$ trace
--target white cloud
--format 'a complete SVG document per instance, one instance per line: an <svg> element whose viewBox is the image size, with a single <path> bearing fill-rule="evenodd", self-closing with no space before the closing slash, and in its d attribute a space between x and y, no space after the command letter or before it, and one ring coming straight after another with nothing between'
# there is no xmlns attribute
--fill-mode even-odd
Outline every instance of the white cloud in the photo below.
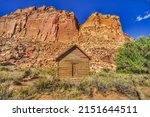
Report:
<svg viewBox="0 0 150 117"><path fill-rule="evenodd" d="M140 21L150 18L150 11L147 11L144 16L139 15L138 17L137 15L136 21Z"/></svg>

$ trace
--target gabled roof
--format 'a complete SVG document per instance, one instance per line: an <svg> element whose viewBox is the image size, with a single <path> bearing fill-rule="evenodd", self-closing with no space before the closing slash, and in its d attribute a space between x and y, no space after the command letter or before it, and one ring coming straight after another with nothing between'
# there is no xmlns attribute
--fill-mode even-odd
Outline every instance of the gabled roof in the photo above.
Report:
<svg viewBox="0 0 150 117"><path fill-rule="evenodd" d="M69 54L76 49L78 49L90 60L92 59L84 52L76 45L74 45L71 47L59 56L56 58L56 62L59 62L60 61Z"/></svg>

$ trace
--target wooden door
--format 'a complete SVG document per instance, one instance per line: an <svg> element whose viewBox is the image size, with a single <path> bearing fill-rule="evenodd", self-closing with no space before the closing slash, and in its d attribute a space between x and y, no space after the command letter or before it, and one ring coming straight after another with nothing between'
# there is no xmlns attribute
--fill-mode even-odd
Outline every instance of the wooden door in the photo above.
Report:
<svg viewBox="0 0 150 117"><path fill-rule="evenodd" d="M72 63L72 77L77 77L78 75L77 63Z"/></svg>

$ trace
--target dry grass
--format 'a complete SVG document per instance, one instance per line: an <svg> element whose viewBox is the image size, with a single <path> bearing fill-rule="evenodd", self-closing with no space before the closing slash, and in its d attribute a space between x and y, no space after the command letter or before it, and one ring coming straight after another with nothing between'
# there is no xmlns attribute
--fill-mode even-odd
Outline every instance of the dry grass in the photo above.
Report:
<svg viewBox="0 0 150 117"><path fill-rule="evenodd" d="M127 97L129 99L150 99L148 94L144 93L147 92L149 88L150 90L150 75L142 74L144 75L128 74L120 74L107 70L103 70L97 73L91 73L91 75L81 80L76 82L62 81L55 77L55 71L52 69L47 68L45 69L31 68L25 69L21 69L9 67L0 67L1 71L0 72L0 83L1 81L0 90L0 99L36 99L37 94L38 95L46 95L52 98L49 99L84 99L84 97L88 98L89 99L94 99L96 95L103 95L104 97L110 95L115 92L115 94ZM31 83L31 85L24 85L25 80L27 83ZM146 91L140 87L147 87ZM143 94L145 97L141 97ZM120 98L123 99L125 98Z"/></svg>

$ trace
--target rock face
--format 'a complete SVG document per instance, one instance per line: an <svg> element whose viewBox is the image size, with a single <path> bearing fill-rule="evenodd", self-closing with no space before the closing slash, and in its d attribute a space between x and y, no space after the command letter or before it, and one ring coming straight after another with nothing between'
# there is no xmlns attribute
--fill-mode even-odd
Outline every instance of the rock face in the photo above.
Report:
<svg viewBox="0 0 150 117"><path fill-rule="evenodd" d="M121 46L127 41L133 40L128 36L129 35L123 33L122 28L120 21L120 19L118 16L104 15L101 14L96 12L97 13L92 14L85 23L81 25L79 32L79 38L81 47L83 47L88 54L92 56L91 67L91 69L99 69L104 67L115 68L115 64L114 59L117 52L117 48Z"/></svg>
<svg viewBox="0 0 150 117"><path fill-rule="evenodd" d="M101 39L98 41L112 41L120 43L124 43L124 42L129 40L129 38L126 38L124 35L123 30L122 32L122 27L120 22L120 18L118 16L104 15L101 14L96 12L97 13L92 14L84 24L82 25L81 26L79 33L79 39L83 40L97 38Z"/></svg>
<svg viewBox="0 0 150 117"><path fill-rule="evenodd" d="M91 70L98 70L102 68L115 68L115 64L114 59L117 53L118 47L122 46L126 41L130 41L132 40L128 35L123 33L119 17L118 16L104 15L97 13L92 14L84 24L80 25L73 12L61 11L57 10L53 7L47 7L43 6L38 8L32 7L24 9L20 9L11 14L0 17L0 64L12 64L17 65L21 67L35 67L33 66L42 67L46 67L55 66L55 58L63 52L66 49L73 44L78 44L80 48L88 54L91 58Z"/></svg>
<svg viewBox="0 0 150 117"><path fill-rule="evenodd" d="M78 22L75 17L74 13L71 12L71 13L64 11L59 11L57 10L53 7L46 8L45 6L39 7L41 8L32 7L25 9L21 10L21 9L11 14L0 18L0 36L2 37L9 38L16 37L14 38L21 37L31 39L33 40L31 41L44 41L48 42L57 41L69 41L76 40L78 35Z"/></svg>

